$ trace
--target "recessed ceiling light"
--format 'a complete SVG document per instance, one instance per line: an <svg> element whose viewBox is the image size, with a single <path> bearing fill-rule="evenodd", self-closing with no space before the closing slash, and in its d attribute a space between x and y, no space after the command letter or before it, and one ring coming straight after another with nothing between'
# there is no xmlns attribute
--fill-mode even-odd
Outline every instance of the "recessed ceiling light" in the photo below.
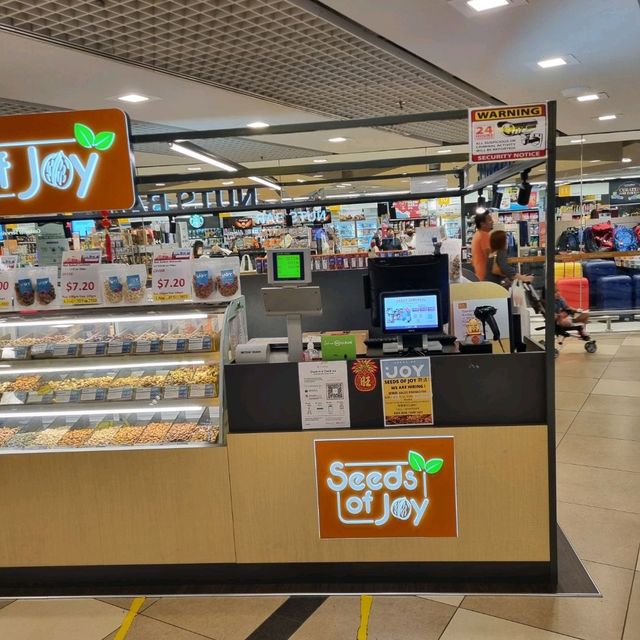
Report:
<svg viewBox="0 0 640 640"><path fill-rule="evenodd" d="M598 159L594 160L591 160L588 162L593 163L597 163L601 161Z"/></svg>
<svg viewBox="0 0 640 640"><path fill-rule="evenodd" d="M155 186L162 187L162 186L166 186L166 183L155 183Z"/></svg>
<svg viewBox="0 0 640 640"><path fill-rule="evenodd" d="M346 188L345 185L341 184L337 184L336 186L335 184L336 188Z"/></svg>
<svg viewBox="0 0 640 640"><path fill-rule="evenodd" d="M564 58L560 57L551 58L539 61L537 63L538 66L545 69L554 67L563 66L567 64L567 62Z"/></svg>
<svg viewBox="0 0 640 640"><path fill-rule="evenodd" d="M350 187L353 185L350 183L342 183L341 182L342 186L346 187Z"/></svg>
<svg viewBox="0 0 640 640"><path fill-rule="evenodd" d="M614 114L606 114L608 115L603 115L598 117L598 120L602 121L613 120L617 118L618 117Z"/></svg>
<svg viewBox="0 0 640 640"><path fill-rule="evenodd" d="M226 186L235 184L234 183L234 181L224 181L223 180L222 185Z"/></svg>
<svg viewBox="0 0 640 640"><path fill-rule="evenodd" d="M120 96L117 99L120 101L131 103L139 103L148 101L150 98L146 96L138 94L132 93L133 94L128 94Z"/></svg>
<svg viewBox="0 0 640 640"><path fill-rule="evenodd" d="M329 142L334 143L340 143L345 142L349 139L348 138L340 136L336 136L338 137L333 137L328 139Z"/></svg>
<svg viewBox="0 0 640 640"><path fill-rule="evenodd" d="M508 0L467 0L467 5L476 11L480 12L508 5L509 4Z"/></svg>
<svg viewBox="0 0 640 640"><path fill-rule="evenodd" d="M269 127L270 125L267 123L259 121L255 121L257 122L248 123L246 126L249 128L256 129L260 129Z"/></svg>
<svg viewBox="0 0 640 640"><path fill-rule="evenodd" d="M434 180L426 180L422 181L422 184L431 184L435 182Z"/></svg>
<svg viewBox="0 0 640 640"><path fill-rule="evenodd" d="M328 161L325 159L314 159L313 162L316 163L325 163Z"/></svg>
<svg viewBox="0 0 640 640"><path fill-rule="evenodd" d="M315 178L322 178L323 176L323 174L316 174L311 177Z"/></svg>
<svg viewBox="0 0 640 640"><path fill-rule="evenodd" d="M576 139L572 139L570 142L573 144L583 143L586 142L586 138L578 138Z"/></svg>
<svg viewBox="0 0 640 640"><path fill-rule="evenodd" d="M305 183L305 180L303 179L297 179L297 182L300 183Z"/></svg>
<svg viewBox="0 0 640 640"><path fill-rule="evenodd" d="M202 169L199 167L187 167L187 170L190 171L198 171Z"/></svg>
<svg viewBox="0 0 640 640"><path fill-rule="evenodd" d="M436 151L438 152L436 153L440 154L447 154L452 152L452 150L450 149L444 149Z"/></svg>
<svg viewBox="0 0 640 640"><path fill-rule="evenodd" d="M627 157L623 158L622 158L621 162L624 163L631 163L632 161L632 159L630 158L625 158Z"/></svg>
<svg viewBox="0 0 640 640"><path fill-rule="evenodd" d="M576 98L578 102L584 102L595 101L600 99L600 96L597 94L587 94L585 95L579 96Z"/></svg>

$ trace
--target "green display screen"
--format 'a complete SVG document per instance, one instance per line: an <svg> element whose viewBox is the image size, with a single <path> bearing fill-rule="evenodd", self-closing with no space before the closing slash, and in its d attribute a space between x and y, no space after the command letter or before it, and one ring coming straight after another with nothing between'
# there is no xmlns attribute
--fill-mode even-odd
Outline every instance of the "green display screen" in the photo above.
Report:
<svg viewBox="0 0 640 640"><path fill-rule="evenodd" d="M275 280L304 280L303 256L301 253L275 253Z"/></svg>

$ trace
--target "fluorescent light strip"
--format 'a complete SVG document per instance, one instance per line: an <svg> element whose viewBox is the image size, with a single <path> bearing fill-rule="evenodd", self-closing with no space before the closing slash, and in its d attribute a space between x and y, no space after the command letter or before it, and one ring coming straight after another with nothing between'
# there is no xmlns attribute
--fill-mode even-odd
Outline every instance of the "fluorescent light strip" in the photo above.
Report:
<svg viewBox="0 0 640 640"><path fill-rule="evenodd" d="M6 412L0 412L0 419L13 418L18 419L28 417L47 417L70 416L103 415L114 413L124 413L151 414L163 411L175 411L179 412L186 411L202 411L205 407L201 405L169 406L162 406L156 405L151 407L108 409L83 409L75 410L61 409L57 411Z"/></svg>
<svg viewBox="0 0 640 640"><path fill-rule="evenodd" d="M196 151L175 142L174 142L169 145L172 150L187 156L201 161L217 167L229 172L235 172L239 169L204 153Z"/></svg>
<svg viewBox="0 0 640 640"><path fill-rule="evenodd" d="M274 190L281 191L281 186L276 183L260 177L254 176L250 176L250 179Z"/></svg>
<svg viewBox="0 0 640 640"><path fill-rule="evenodd" d="M209 314L192 312L181 314L167 314L152 316L133 316L116 318L112 317L86 318L77 319L79 318L52 320L28 321L17 322L13 321L5 322L0 319L0 328L7 327L17 327L54 326L62 324L76 325L121 322L146 322L160 320L206 319Z"/></svg>
<svg viewBox="0 0 640 640"><path fill-rule="evenodd" d="M618 117L614 114L609 114L611 115L606 115L600 116L599 115L598 120L602 121L613 120L614 120Z"/></svg>
<svg viewBox="0 0 640 640"><path fill-rule="evenodd" d="M567 64L567 62L564 58L560 57L555 57L557 58L553 58L539 61L537 64L540 67L544 69L556 67L563 66Z"/></svg>
<svg viewBox="0 0 640 640"><path fill-rule="evenodd" d="M577 99L578 102L584 102L595 101L600 99L600 96L597 94L588 94L586 95L578 96Z"/></svg>
<svg viewBox="0 0 640 640"><path fill-rule="evenodd" d="M0 376L39 373L77 372L84 371L105 371L125 369L142 369L151 365L155 368L197 365L201 365L205 364L205 360L200 359L196 360L164 361L150 361L134 363L115 364L93 365L88 364L83 366L79 365L69 366L12 369L9 371L0 371Z"/></svg>
<svg viewBox="0 0 640 640"><path fill-rule="evenodd" d="M480 12L500 7L508 6L509 3L508 0L467 0L467 5L476 11Z"/></svg>

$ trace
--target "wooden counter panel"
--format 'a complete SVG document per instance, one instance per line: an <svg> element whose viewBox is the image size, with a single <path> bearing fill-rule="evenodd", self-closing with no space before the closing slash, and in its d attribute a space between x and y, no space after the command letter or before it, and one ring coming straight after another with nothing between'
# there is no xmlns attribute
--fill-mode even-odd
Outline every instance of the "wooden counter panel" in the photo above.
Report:
<svg viewBox="0 0 640 640"><path fill-rule="evenodd" d="M223 447L198 448L19 454L0 455L0 567L235 562L234 553L227 452Z"/></svg>
<svg viewBox="0 0 640 640"><path fill-rule="evenodd" d="M405 429L354 431L345 430L335 431L259 434L229 434L228 441L237 561L243 563L279 562L508 561L549 561L549 528L547 426L515 426L511 427L473 427ZM455 435L459 538L348 539L320 540L318 530L313 439L374 437L383 436Z"/></svg>

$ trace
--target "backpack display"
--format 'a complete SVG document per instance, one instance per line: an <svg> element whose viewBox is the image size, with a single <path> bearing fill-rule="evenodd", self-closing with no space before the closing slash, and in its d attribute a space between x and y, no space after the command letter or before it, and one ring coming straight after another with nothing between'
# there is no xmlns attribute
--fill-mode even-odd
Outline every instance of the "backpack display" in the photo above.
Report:
<svg viewBox="0 0 640 640"><path fill-rule="evenodd" d="M592 226L590 229L593 240L596 246L596 251L612 251L614 247L614 231L611 222L604 222Z"/></svg>
<svg viewBox="0 0 640 640"><path fill-rule="evenodd" d="M561 251L578 251L580 246L579 237L579 230L575 227L570 227L560 234L557 244L557 248Z"/></svg>
<svg viewBox="0 0 640 640"><path fill-rule="evenodd" d="M635 226L633 230L637 241L639 247L640 245L640 224L639 224Z"/></svg>
<svg viewBox="0 0 640 640"><path fill-rule="evenodd" d="M599 251L599 248L596 242L592 229L589 227L584 230L583 237L584 251L590 253Z"/></svg>
<svg viewBox="0 0 640 640"><path fill-rule="evenodd" d="M638 249L638 243L636 235L631 228L617 225L614 231L613 241L615 250L618 251L632 251Z"/></svg>

